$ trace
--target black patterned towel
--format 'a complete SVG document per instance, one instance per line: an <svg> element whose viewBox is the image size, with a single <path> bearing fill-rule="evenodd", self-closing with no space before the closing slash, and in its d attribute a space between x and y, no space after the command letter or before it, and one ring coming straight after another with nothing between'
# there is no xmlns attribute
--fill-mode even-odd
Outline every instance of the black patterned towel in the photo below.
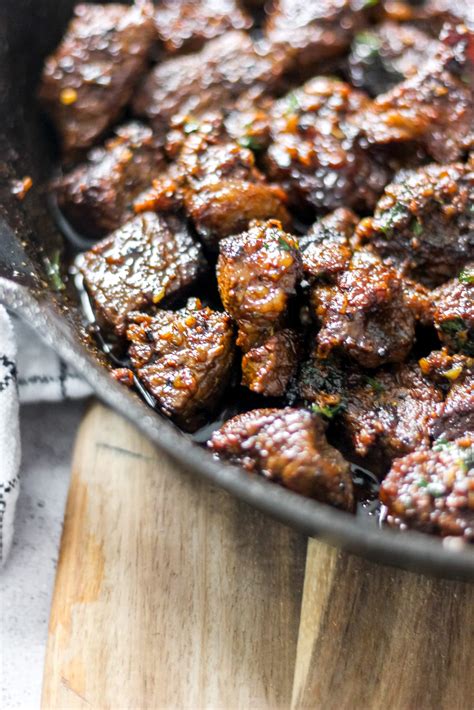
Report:
<svg viewBox="0 0 474 710"><path fill-rule="evenodd" d="M13 535L15 507L19 491L21 450L19 426L19 403L49 401L59 401L64 399L85 397L91 393L90 387L83 381L45 345L38 339L28 326L10 314L0 304L0 566L2 566L8 555Z"/></svg>

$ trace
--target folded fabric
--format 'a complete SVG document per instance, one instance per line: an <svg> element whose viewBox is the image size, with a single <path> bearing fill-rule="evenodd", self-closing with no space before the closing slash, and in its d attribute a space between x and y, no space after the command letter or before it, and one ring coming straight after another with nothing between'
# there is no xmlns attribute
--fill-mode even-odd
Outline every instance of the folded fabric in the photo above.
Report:
<svg viewBox="0 0 474 710"><path fill-rule="evenodd" d="M15 507L19 492L21 444L19 426L19 403L53 401L85 397L91 394L91 389L77 374L40 340L32 330L18 318L10 314L0 304L0 567L4 564L9 552L13 536Z"/></svg>

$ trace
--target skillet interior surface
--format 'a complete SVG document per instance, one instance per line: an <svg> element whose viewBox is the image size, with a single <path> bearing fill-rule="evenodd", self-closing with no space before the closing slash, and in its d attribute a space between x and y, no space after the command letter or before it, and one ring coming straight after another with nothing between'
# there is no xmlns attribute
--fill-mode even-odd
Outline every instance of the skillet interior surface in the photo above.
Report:
<svg viewBox="0 0 474 710"><path fill-rule="evenodd" d="M236 467L216 461L204 450L197 446L166 419L149 409L138 396L112 380L101 362L101 355L83 330L79 307L73 293L55 291L47 272L62 246L62 238L48 213L44 183L53 170L55 150L52 134L40 115L35 99L35 89L44 57L57 45L72 11L74 0L3 0L0 6L0 301L26 318L42 337L89 382L102 400L129 418L158 445L177 460L192 474L200 475L265 512L307 533L375 561L446 577L474 580L474 549L447 545L440 540L418 533L403 533L370 525L365 518L354 516L304 498L265 480L249 476ZM28 175L33 179L33 187L22 202L12 192L12 182Z"/></svg>

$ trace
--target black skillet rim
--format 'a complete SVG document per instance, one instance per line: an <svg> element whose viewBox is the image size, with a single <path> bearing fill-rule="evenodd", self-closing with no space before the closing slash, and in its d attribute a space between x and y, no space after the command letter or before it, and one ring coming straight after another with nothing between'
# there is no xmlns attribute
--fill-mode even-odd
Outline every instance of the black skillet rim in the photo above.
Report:
<svg viewBox="0 0 474 710"><path fill-rule="evenodd" d="M36 184L35 161L42 166L48 162L48 152L43 144L44 132L37 124L34 90L38 69L38 57L44 57L60 38L65 23L70 15L73 0L7 0L0 9L0 302L23 317L56 352L88 381L99 398L134 423L155 443L191 473L196 473L265 513L307 534L379 563L443 577L474 581L474 546L466 545L461 550L456 542L449 546L438 538L415 532L403 532L369 525L366 520L305 498L261 478L250 476L237 467L213 459L209 452L197 446L168 420L150 409L137 396L115 381L85 345L74 325L74 308L67 310L58 308L58 295L44 281L44 247L57 247L61 242L56 227L49 222L39 193L27 197L27 210L11 194L9 183L12 178L31 174Z"/></svg>
<svg viewBox="0 0 474 710"><path fill-rule="evenodd" d="M32 325L39 335L89 383L99 399L126 417L166 453L191 473L195 472L213 484L218 485L252 506L308 535L320 538L333 545L378 563L448 578L474 581L474 551L470 544L458 549L455 541L449 544L436 537L416 532L403 532L368 525L366 520L303 497L264 479L246 474L242 469L216 460L205 450L197 446L164 417L151 410L134 394L111 379L109 374L77 340L68 324L55 310L44 296L36 297L30 289L0 277L0 300Z"/></svg>

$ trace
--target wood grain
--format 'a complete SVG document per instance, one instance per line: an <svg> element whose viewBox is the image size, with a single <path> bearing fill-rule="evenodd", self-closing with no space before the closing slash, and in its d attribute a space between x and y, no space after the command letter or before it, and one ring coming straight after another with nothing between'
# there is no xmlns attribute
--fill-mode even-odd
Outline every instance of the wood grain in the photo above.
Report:
<svg viewBox="0 0 474 710"><path fill-rule="evenodd" d="M384 707L393 710L469 710L474 707L474 585L465 584L425 577L373 564L330 548L312 539L308 547L292 705L292 709L313 708L328 710L379 710Z"/></svg>
<svg viewBox="0 0 474 710"><path fill-rule="evenodd" d="M224 493L181 471L118 415L95 403L81 425L75 449L72 475L51 616L43 691L42 708L286 708L290 705L304 569L306 542L301 536L266 518Z"/></svg>
<svg viewBox="0 0 474 710"><path fill-rule="evenodd" d="M42 703L47 710L85 708L143 710L159 708L267 709L362 710L471 710L474 706L474 586L424 577L366 562L311 539L307 545L303 538L181 470L119 416L96 404L88 413L78 434L50 624Z"/></svg>

